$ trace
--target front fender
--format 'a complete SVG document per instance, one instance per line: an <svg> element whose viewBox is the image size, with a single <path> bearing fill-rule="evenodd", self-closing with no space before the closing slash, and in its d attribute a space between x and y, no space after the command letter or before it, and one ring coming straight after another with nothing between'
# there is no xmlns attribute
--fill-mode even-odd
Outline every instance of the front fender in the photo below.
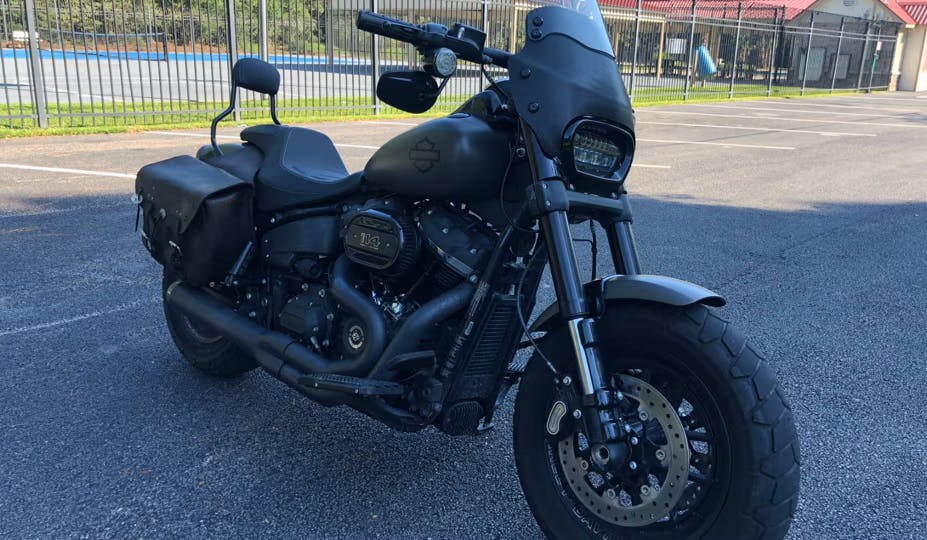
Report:
<svg viewBox="0 0 927 540"><path fill-rule="evenodd" d="M601 307L610 301L629 300L639 300L677 306L685 306L699 303L714 307L720 307L726 304L726 300L719 295L701 286L681 280L664 276L650 275L615 275L587 283L585 287L586 294L592 305ZM559 319L559 304L555 302L544 310L531 326L530 332L549 331Z"/></svg>

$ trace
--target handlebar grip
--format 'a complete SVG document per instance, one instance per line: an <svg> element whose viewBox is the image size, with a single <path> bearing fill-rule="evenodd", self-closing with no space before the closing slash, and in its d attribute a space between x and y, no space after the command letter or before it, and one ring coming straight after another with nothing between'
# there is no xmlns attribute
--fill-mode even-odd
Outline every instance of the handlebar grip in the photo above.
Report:
<svg viewBox="0 0 927 540"><path fill-rule="evenodd" d="M361 30L380 35L401 41L414 44L416 39L422 32L421 28L404 21L388 17L375 13L367 11L360 11L357 18L356 27Z"/></svg>

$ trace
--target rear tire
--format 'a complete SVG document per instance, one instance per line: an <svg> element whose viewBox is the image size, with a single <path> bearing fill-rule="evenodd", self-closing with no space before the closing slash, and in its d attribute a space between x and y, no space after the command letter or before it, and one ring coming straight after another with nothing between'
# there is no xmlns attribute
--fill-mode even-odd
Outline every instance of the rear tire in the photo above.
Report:
<svg viewBox="0 0 927 540"><path fill-rule="evenodd" d="M696 420L705 425L697 431L711 434L709 451L690 447L689 458L700 464L710 460L708 480L693 481L693 475L703 475L699 469L691 470L684 495L660 521L635 527L623 526L602 517L604 509L589 488L576 483L575 471L568 477L563 441L576 436L570 426L553 437L546 428L554 403L564 396L546 362L535 354L520 383L514 416L514 449L521 485L533 513L547 538L572 540L586 538L669 540L779 540L786 536L797 506L799 487L799 447L792 414L771 369L731 325L700 304L683 308L641 302L626 302L610 306L598 325L599 335L606 339L599 352L607 375L624 374L645 380L649 376L654 389L664 384L666 401L675 409L688 434L695 430ZM578 379L570 341L566 332L551 332L539 346L562 375L570 374L575 389ZM616 487L608 493L610 504L642 504L615 499ZM680 379L683 391L672 390L669 380ZM633 475L626 464L617 474ZM569 414L560 424L573 425ZM576 494L586 495L586 503Z"/></svg>
<svg viewBox="0 0 927 540"><path fill-rule="evenodd" d="M197 369L210 375L225 378L237 377L257 367L257 363L249 356L227 339L208 326L193 320L182 314L166 301L166 290L176 279L165 273L162 283L162 296L164 312L168 328L174 343L188 363Z"/></svg>

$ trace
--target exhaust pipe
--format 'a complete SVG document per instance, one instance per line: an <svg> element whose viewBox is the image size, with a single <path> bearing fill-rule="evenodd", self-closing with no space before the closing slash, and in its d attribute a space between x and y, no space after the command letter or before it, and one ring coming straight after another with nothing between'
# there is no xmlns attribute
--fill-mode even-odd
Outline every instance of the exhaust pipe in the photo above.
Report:
<svg viewBox="0 0 927 540"><path fill-rule="evenodd" d="M279 379L283 362L291 364L305 373L363 376L369 373L386 347L387 330L384 316L374 303L352 286L350 261L343 255L334 263L330 291L335 300L347 310L364 321L368 336L364 352L356 358L336 361L330 360L308 349L291 336L268 329L236 312L209 294L179 281L172 284L167 290L166 301L186 315L213 327L254 358Z"/></svg>
<svg viewBox="0 0 927 540"><path fill-rule="evenodd" d="M209 293L179 281L172 283L166 291L165 301L185 315L212 327L252 357L268 372L304 394L327 405L348 402L350 398L336 392L306 388L298 384L299 377L306 374L335 374L362 377L386 375L390 361L397 355L413 350L422 334L466 306L473 294L473 286L467 283L461 284L423 305L403 324L389 345L384 315L375 304L354 287L351 278L352 268L348 259L342 255L333 266L330 292L339 304L365 322L368 332L368 342L363 355L351 360L330 360L312 351L290 336L267 328L233 310Z"/></svg>

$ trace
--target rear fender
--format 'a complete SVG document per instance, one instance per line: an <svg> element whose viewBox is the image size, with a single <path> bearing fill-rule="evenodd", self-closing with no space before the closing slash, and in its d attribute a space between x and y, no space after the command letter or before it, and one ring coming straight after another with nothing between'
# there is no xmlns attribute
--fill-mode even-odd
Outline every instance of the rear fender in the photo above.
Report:
<svg viewBox="0 0 927 540"><path fill-rule="evenodd" d="M727 303L721 296L699 285L669 277L653 275L614 275L587 283L585 287L587 298L600 314L610 302L633 300L648 301L657 303L682 307L698 303L714 307L722 307ZM530 328L530 332L546 332L552 330L560 320L559 304L555 302L543 311Z"/></svg>

